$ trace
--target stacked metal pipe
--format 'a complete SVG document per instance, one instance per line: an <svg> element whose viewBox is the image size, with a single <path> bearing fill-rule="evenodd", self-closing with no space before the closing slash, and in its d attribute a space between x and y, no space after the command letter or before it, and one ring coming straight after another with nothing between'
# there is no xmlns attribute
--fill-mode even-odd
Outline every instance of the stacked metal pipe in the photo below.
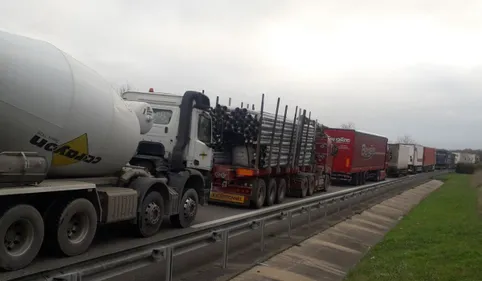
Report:
<svg viewBox="0 0 482 281"><path fill-rule="evenodd" d="M230 108L219 104L211 110L211 116L213 121L214 141L214 147L218 154L223 153L225 159L226 155L232 153L232 161L238 165L254 167L257 155L255 149L259 139L260 146L259 159L259 167L278 166L276 165L284 166L290 164L294 166L309 165L312 160L312 152L314 143L315 131L315 122L311 122L308 126L308 118L301 116L301 118L296 118L296 123L291 119L286 118L280 113L276 118L274 113L263 112L261 121L261 112L238 107ZM303 122L303 130L300 130ZM294 155L299 155L295 159Z"/></svg>

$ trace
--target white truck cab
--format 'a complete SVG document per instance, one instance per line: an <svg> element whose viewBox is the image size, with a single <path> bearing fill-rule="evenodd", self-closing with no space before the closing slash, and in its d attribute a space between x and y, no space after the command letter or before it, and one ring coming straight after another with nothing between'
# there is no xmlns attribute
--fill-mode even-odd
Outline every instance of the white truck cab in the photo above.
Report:
<svg viewBox="0 0 482 281"><path fill-rule="evenodd" d="M211 117L207 111L206 105L199 100L195 99L187 101L189 105L183 107L183 101L190 99L185 96L190 92L186 92L183 96L159 92L154 92L152 88L147 92L138 92L130 91L122 94L122 99L130 101L140 101L148 103L153 108L154 123L153 128L146 134L142 136L142 141L147 143L162 144L163 148L163 157L173 163L173 165L179 164L181 160L172 158L177 153L182 153L182 164L185 168L189 168L198 170L204 174L211 171L213 163L213 149L209 147L212 140L212 124Z"/></svg>

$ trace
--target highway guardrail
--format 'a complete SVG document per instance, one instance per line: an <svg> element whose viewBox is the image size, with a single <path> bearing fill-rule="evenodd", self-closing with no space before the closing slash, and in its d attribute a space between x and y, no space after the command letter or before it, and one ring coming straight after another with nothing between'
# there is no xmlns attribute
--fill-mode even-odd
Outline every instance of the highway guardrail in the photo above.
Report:
<svg viewBox="0 0 482 281"><path fill-rule="evenodd" d="M173 258L191 251L195 251L216 243L223 243L222 267L226 268L228 262L229 248L229 239L256 230L260 232L260 250L264 252L265 242L265 228L269 225L285 222L288 236L291 237L293 217L307 215L306 223L310 224L315 213L326 216L329 210L339 211L345 208L350 208L354 205L380 194L391 191L403 184L405 186L430 180L433 176L442 174L447 172L426 173L377 183L310 197L233 216L200 224L192 227L190 232L173 238L156 242L150 244L70 265L63 268L21 277L13 280L83 281L90 280L98 281L116 277L153 264L154 263L165 262L165 281L172 281L173 275Z"/></svg>

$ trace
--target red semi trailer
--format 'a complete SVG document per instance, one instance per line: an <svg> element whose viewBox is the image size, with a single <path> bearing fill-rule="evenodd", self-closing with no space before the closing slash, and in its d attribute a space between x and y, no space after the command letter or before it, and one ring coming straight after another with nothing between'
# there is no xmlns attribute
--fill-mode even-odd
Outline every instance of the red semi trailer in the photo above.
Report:
<svg viewBox="0 0 482 281"><path fill-rule="evenodd" d="M337 147L338 151L333 161L332 176L332 180L349 182L353 185L359 185L364 184L367 180L378 181L386 179L386 172L388 157L388 139L385 137L349 129L330 128L324 131L330 138L335 146Z"/></svg>
<svg viewBox="0 0 482 281"><path fill-rule="evenodd" d="M426 172L433 171L435 170L436 158L436 148L424 147L423 158L423 171Z"/></svg>

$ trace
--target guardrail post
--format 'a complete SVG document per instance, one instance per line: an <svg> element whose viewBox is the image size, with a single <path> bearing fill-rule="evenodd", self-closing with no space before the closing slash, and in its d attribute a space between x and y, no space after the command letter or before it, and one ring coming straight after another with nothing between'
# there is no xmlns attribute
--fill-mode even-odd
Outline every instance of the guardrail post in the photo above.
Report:
<svg viewBox="0 0 482 281"><path fill-rule="evenodd" d="M164 251L165 261L165 267L166 265L165 272L166 276L165 277L165 281L172 281L173 275L173 248L171 247L166 247Z"/></svg>
<svg viewBox="0 0 482 281"><path fill-rule="evenodd" d="M261 220L260 225L260 233L261 237L260 238L260 248L261 252L264 252L265 244L264 237L265 239L264 231L265 233L265 220Z"/></svg>
<svg viewBox="0 0 482 281"><path fill-rule="evenodd" d="M356 195L353 195L353 197L352 195L348 201L348 207L351 215L353 215L352 202L354 198Z"/></svg>
<svg viewBox="0 0 482 281"><path fill-rule="evenodd" d="M291 238L292 230L292 213L290 210L288 213L288 237Z"/></svg>
<svg viewBox="0 0 482 281"><path fill-rule="evenodd" d="M308 211L307 209L308 215L308 224L307 222L308 226L311 224L311 213L312 209L311 206L308 206Z"/></svg>
<svg viewBox="0 0 482 281"><path fill-rule="evenodd" d="M229 250L229 230L225 230L222 234L223 246L223 256L222 267L224 270L227 266Z"/></svg>

